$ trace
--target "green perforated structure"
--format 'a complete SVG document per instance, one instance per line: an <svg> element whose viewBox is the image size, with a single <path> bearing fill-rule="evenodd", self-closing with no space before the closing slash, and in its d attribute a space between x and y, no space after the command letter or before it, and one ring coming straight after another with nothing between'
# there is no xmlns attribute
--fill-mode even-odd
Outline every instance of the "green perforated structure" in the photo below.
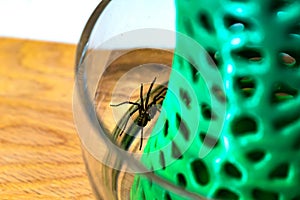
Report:
<svg viewBox="0 0 300 200"><path fill-rule="evenodd" d="M187 82L179 80L179 76L174 73L170 75L169 88L162 107L168 112L160 117L157 123L163 127L149 139L142 158L142 162L157 175L177 185L183 189L208 198L224 199L287 200L300 200L300 99L299 95L300 77L300 0L176 0L177 31L191 37L204 47L215 63L221 74L225 92L217 88L207 86L201 74L193 65L197 64L199 57L192 55L193 48L182 47L192 57L185 59L179 56L174 57L173 71L179 72ZM166 190L156 183L150 181L142 176L136 175L131 192L131 199L160 199L165 200L186 198ZM220 104L226 104L226 114L222 115L211 108L211 96L215 96ZM225 117L223 128L220 134L208 132L210 124ZM204 147L211 148L210 152L202 158L198 152ZM178 41L178 46L184 46ZM209 65L200 67L213 67Z"/></svg>

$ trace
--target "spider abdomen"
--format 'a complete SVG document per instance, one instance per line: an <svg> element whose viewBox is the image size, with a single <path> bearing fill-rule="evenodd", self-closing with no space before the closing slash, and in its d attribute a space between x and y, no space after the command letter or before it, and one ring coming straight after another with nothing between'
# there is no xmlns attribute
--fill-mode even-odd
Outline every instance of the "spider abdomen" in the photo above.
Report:
<svg viewBox="0 0 300 200"><path fill-rule="evenodd" d="M145 127L147 124L151 119L149 114L147 113L143 113L139 116L138 117L135 122L138 126L143 127Z"/></svg>

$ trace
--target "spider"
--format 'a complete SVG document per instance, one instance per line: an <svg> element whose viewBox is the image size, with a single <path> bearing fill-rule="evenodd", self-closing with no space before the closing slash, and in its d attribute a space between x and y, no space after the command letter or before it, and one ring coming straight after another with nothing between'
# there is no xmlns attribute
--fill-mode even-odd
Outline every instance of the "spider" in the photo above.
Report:
<svg viewBox="0 0 300 200"><path fill-rule="evenodd" d="M157 101L161 99L165 99L163 94L167 89L166 87L162 88L153 98L152 102L149 102L151 93L151 91L156 80L156 76L150 86L146 96L146 99L144 101L143 94L143 85L141 82L140 91L140 103L136 102L129 101L125 101L121 103L117 104L111 104L110 106L116 107L119 106L126 104L131 104L136 107L129 114L126 120L121 132L118 136L121 136L125 130L125 129L130 118L134 113L138 111L139 113L138 117L134 120L134 123L138 125L141 129L141 140L139 150L141 150L143 141L143 128L147 125L149 121L154 118L154 117L158 110L160 113L160 110L158 106Z"/></svg>

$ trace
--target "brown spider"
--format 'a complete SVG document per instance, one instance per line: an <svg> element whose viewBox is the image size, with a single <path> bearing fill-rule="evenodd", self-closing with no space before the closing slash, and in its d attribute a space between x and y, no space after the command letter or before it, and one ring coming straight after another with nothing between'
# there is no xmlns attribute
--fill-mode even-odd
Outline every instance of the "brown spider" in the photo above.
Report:
<svg viewBox="0 0 300 200"><path fill-rule="evenodd" d="M125 129L130 118L135 112L139 111L139 115L138 116L134 121L134 123L138 125L141 129L141 141L139 150L141 150L143 141L143 128L147 125L149 121L154 118L154 117L158 110L160 113L160 110L158 106L157 101L164 98L163 92L167 90L166 86L160 90L153 98L152 102L149 102L150 97L152 88L156 80L156 76L151 84L147 93L147 95L145 100L144 102L143 95L143 85L141 82L140 93L140 103L130 101L126 101L118 104L112 105L113 104L109 105L115 107L125 104L131 104L135 106L137 106L129 114L119 136L121 136L125 130Z"/></svg>

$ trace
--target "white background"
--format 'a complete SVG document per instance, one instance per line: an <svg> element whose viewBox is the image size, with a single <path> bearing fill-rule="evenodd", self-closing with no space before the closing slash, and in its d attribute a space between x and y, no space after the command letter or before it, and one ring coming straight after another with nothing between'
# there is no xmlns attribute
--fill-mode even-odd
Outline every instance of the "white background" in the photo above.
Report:
<svg viewBox="0 0 300 200"><path fill-rule="evenodd" d="M0 0L0 37L11 37L41 40L70 43L77 44L83 29L88 19L101 0ZM151 20L156 24L160 24L162 27L173 30L173 23L169 28L170 21L174 21L173 0L119 0L118 4L125 8L115 13L117 14L121 11L125 12L122 16L126 15L127 10L125 6L130 6L131 10L138 11L134 14L127 15L147 17L147 13ZM118 20L130 21L130 18L126 19L124 17ZM166 13L162 11L166 10L171 11ZM146 24L139 24L143 27ZM157 13L159 9L162 13ZM145 12L144 8L148 8ZM148 21L146 26L149 26ZM140 8L137 6L143 6Z"/></svg>
<svg viewBox="0 0 300 200"><path fill-rule="evenodd" d="M0 37L9 37L26 38L31 39L52 41L70 43L77 43L86 22L93 11L101 0L0 0Z"/></svg>

